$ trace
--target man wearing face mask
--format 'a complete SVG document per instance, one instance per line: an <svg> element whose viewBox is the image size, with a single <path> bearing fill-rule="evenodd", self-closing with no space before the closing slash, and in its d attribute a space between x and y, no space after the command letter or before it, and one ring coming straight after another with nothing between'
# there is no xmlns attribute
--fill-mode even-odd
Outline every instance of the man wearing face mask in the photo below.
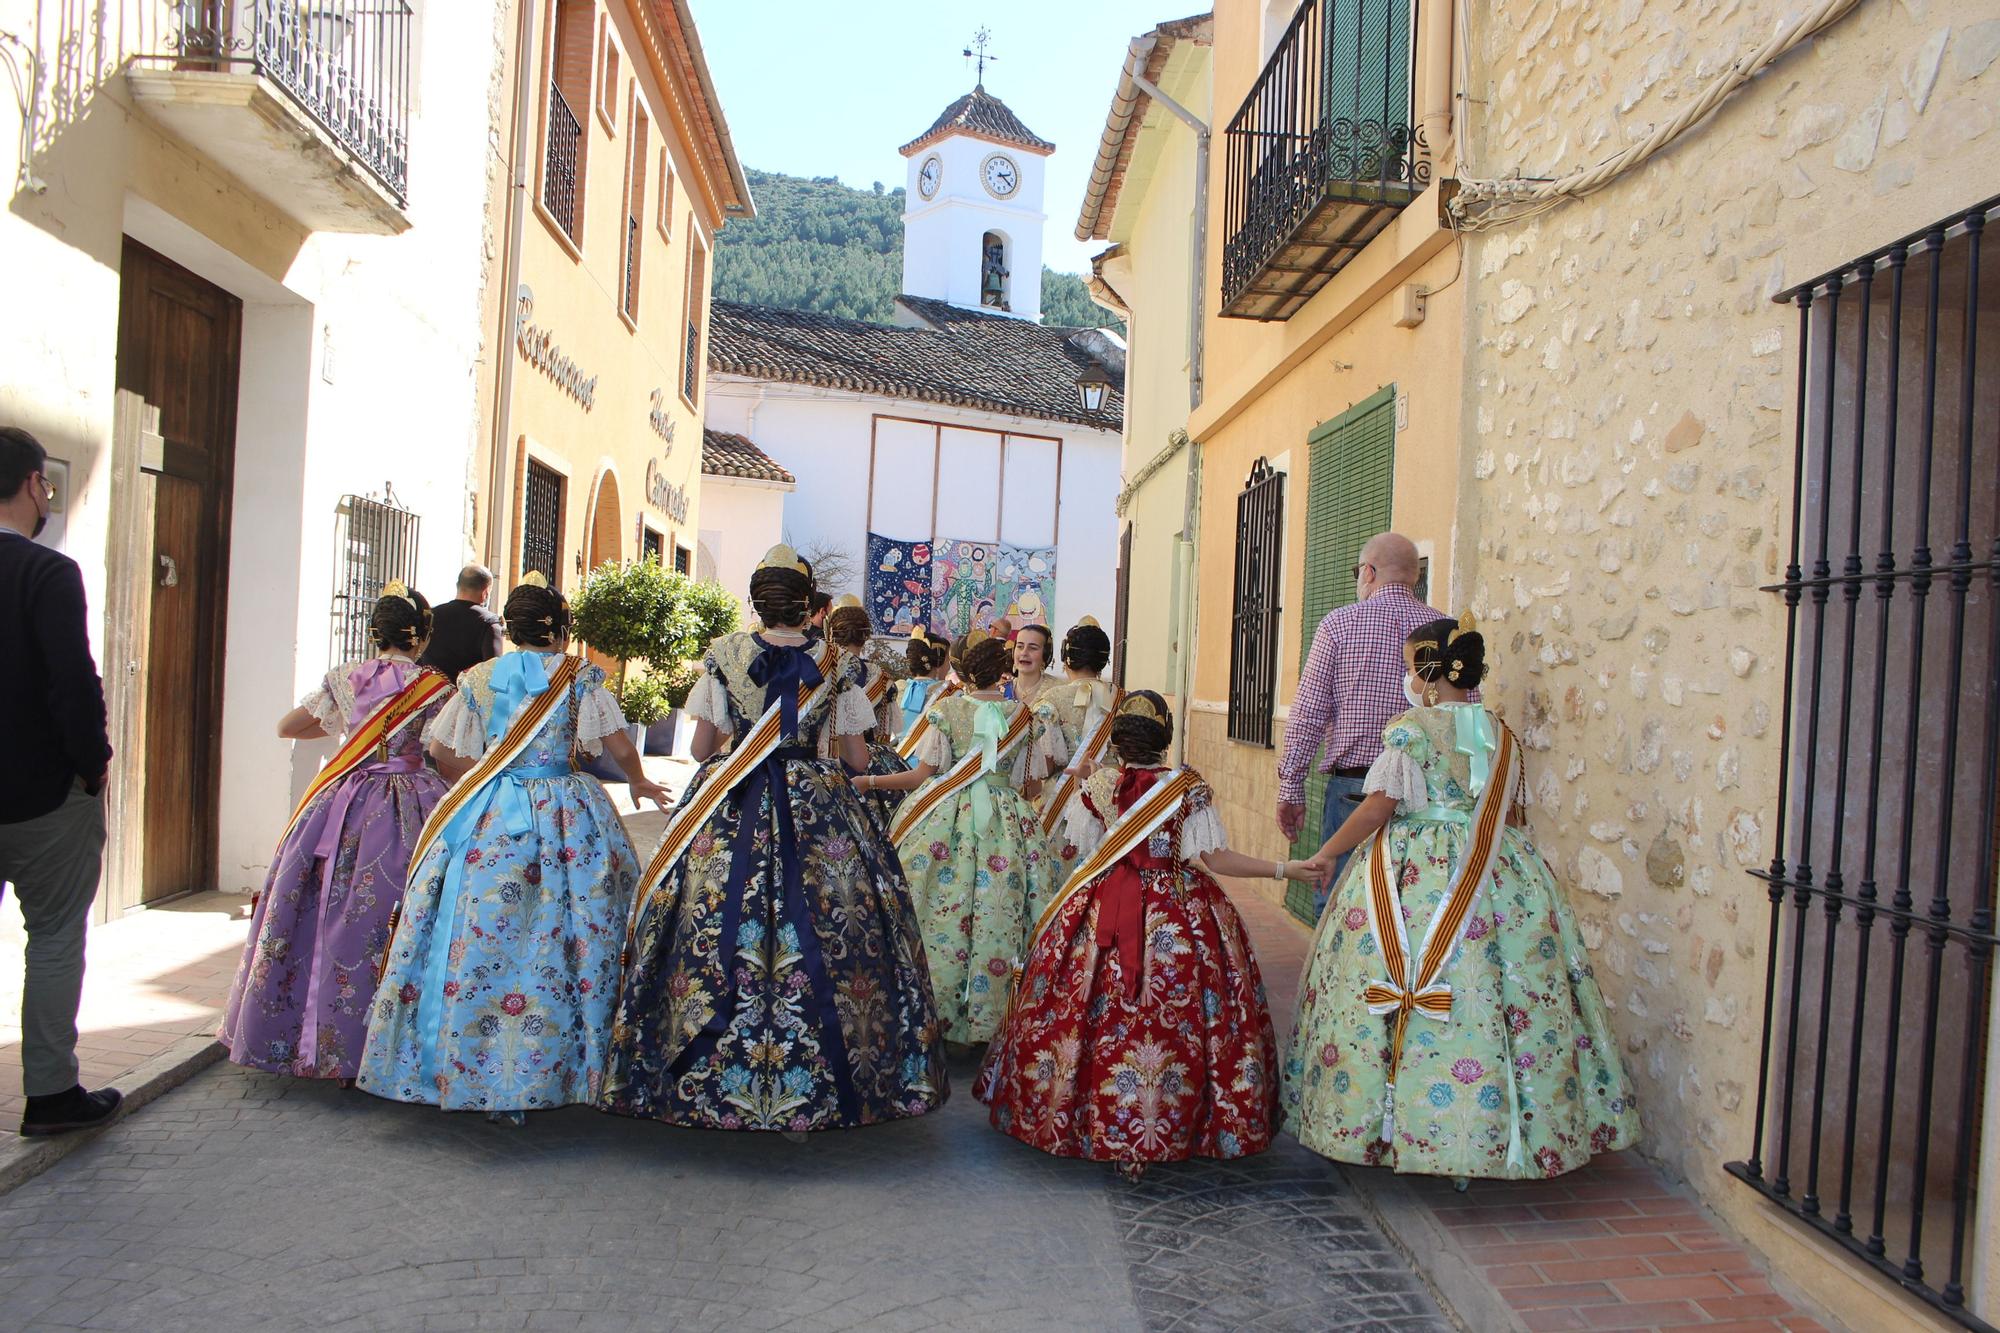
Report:
<svg viewBox="0 0 2000 1333"><path fill-rule="evenodd" d="M1338 828L1353 808L1349 796L1360 792L1369 767L1382 752L1382 732L1391 720L1419 702L1406 697L1405 639L1413 629L1441 618L1441 613L1418 599L1412 591L1420 575L1420 558L1414 542L1392 531L1372 538L1363 548L1354 571L1357 601L1326 614L1319 625L1291 708L1279 770L1278 824L1285 837L1295 841L1305 820L1304 787L1310 766L1325 742L1318 769L1328 775L1322 826L1324 834ZM1342 857L1316 899L1321 906L1344 870L1347 857Z"/></svg>
<svg viewBox="0 0 2000 1333"><path fill-rule="evenodd" d="M121 1095L115 1090L87 1092L79 1084L75 1052L87 916L98 885L105 832L103 794L110 755L102 687L89 649L83 582L76 562L33 541L45 527L54 497L44 448L27 430L0 426L0 698L6 702L7 722L0 730L0 880L13 884L28 933L22 1015L22 1078L26 1105L21 1134L57 1134L101 1124L115 1114Z"/></svg>

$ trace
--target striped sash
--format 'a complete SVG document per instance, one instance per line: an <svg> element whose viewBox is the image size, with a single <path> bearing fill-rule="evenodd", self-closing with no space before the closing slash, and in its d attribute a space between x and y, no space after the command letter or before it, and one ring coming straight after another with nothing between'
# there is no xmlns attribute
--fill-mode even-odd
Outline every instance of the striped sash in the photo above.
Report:
<svg viewBox="0 0 2000 1333"><path fill-rule="evenodd" d="M1440 979L1461 939L1498 848L1513 782L1514 739L1511 730L1496 720L1499 734L1497 760L1472 816L1471 837L1450 888L1428 924L1413 976L1407 929L1389 867L1388 824L1377 833L1370 855L1368 912L1370 928L1381 952L1386 978L1365 985L1362 997L1372 1015L1396 1014L1396 1020L1384 1104L1383 1139L1392 1135L1395 1083L1410 1015L1416 1013L1440 1022L1450 1021L1453 999L1450 987Z"/></svg>
<svg viewBox="0 0 2000 1333"><path fill-rule="evenodd" d="M689 793L670 820L661 843L640 877L628 923L627 949L646 902L694 836L732 790L768 759L783 739L780 701L770 705L721 764L712 767L700 785ZM815 662L823 681L817 687L801 687L796 710L803 716L825 695L839 688L841 683L834 670L838 651L828 642Z"/></svg>
<svg viewBox="0 0 2000 1333"><path fill-rule="evenodd" d="M359 726L315 777L289 819L279 839L280 846L289 837L313 801L372 756L385 752L388 743L438 697L453 687L451 679L429 668L425 668Z"/></svg>
<svg viewBox="0 0 2000 1333"><path fill-rule="evenodd" d="M865 692L871 706L878 707L887 693L891 680L886 672L881 672L877 677L874 683L867 686Z"/></svg>
<svg viewBox="0 0 2000 1333"><path fill-rule="evenodd" d="M566 653L548 679L548 686L528 701L496 745L489 749L475 766L458 780L433 809L414 846L410 863L410 875L415 876L429 846L439 837L455 815L471 801L526 748L538 732L557 702L563 699L583 666L582 658Z"/></svg>
<svg viewBox="0 0 2000 1333"><path fill-rule="evenodd" d="M912 758L920 741L929 728L928 708L911 726L908 732L897 746L898 755L907 761ZM930 701L928 706L932 707L958 692L963 687L955 682L947 682Z"/></svg>
<svg viewBox="0 0 2000 1333"><path fill-rule="evenodd" d="M927 815L946 799L954 795L984 773L984 747L971 750L942 775L904 801L898 809L889 834L890 842L898 847ZM1024 704L1017 709L1007 728L996 743L995 756L996 768L1028 736L1032 723L1031 710Z"/></svg>
<svg viewBox="0 0 2000 1333"><path fill-rule="evenodd" d="M1087 738L1072 757L1042 816L1042 831L1045 836L1052 836L1064 812L1083 778L1078 768L1086 759L1094 764L1107 745L1119 708L1126 696L1125 690L1116 689L1108 710L1093 733Z"/></svg>
<svg viewBox="0 0 2000 1333"><path fill-rule="evenodd" d="M1029 936L1030 950L1042 931L1055 919L1064 903L1110 869L1179 813L1187 797L1202 780L1194 770L1183 767L1163 777L1107 829L1106 835L1094 851L1080 861L1062 887L1044 909Z"/></svg>

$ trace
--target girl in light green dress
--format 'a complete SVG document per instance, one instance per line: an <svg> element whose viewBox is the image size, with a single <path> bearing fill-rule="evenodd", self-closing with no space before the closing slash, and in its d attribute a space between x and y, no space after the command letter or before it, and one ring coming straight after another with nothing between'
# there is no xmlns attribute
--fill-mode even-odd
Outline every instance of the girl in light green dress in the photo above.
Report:
<svg viewBox="0 0 2000 1333"><path fill-rule="evenodd" d="M1593 1154L1630 1147L1640 1135L1634 1090L1621 1066L1601 994L1566 898L1520 820L1526 792L1518 744L1500 721L1467 698L1484 673L1483 640L1467 620L1432 622L1413 631L1406 648L1412 709L1388 724L1383 755L1369 770L1363 802L1313 858L1325 872L1348 850L1355 853L1320 919L1281 1076L1283 1114L1301 1144L1331 1159L1456 1178L1549 1178L1583 1166Z"/></svg>
<svg viewBox="0 0 2000 1333"><path fill-rule="evenodd" d="M1050 869L1037 811L1018 789L1040 773L1041 737L1028 706L1004 698L998 684L1009 660L1006 642L976 634L954 646L953 655L966 690L934 703L911 770L897 775L862 774L853 780L857 791L907 791L890 829L907 875L929 964L938 1018L951 1042L974 1045L992 1039L1005 1016L1012 966L1025 952L1034 907L1048 899Z"/></svg>

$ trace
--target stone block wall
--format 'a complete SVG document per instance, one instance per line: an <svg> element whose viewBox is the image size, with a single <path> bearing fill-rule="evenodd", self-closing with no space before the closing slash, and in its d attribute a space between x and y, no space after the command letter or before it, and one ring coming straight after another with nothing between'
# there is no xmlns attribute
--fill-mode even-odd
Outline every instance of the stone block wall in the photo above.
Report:
<svg viewBox="0 0 2000 1333"><path fill-rule="evenodd" d="M1987 0L1863 0L1845 19L1762 74L1666 152L1595 195L1466 239L1468 360L1456 586L1468 589L1488 633L1496 698L1526 745L1536 838L1569 887L1631 1067L1646 1097L1647 1148L1739 1215L1754 1198L1720 1171L1750 1148L1764 985L1768 899L1748 872L1771 857L1784 651L1782 603L1760 587L1779 578L1790 540L1797 312L1772 304L1772 295L2000 190L2000 15ZM1499 0L1472 8L1464 175L1554 177L1604 159L1667 118L1802 7L1770 0Z"/></svg>

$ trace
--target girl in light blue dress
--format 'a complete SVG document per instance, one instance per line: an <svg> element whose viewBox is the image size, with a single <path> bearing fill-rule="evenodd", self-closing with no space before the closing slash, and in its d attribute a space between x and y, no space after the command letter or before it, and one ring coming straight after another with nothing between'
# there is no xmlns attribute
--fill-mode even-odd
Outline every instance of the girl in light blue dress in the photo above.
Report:
<svg viewBox="0 0 2000 1333"><path fill-rule="evenodd" d="M640 864L602 784L573 768L572 751L609 752L640 796L664 806L666 791L647 780L601 669L567 655L569 612L559 593L529 581L508 596L504 619L517 650L469 669L426 733L432 755L455 784L425 829L368 1028L357 1084L378 1096L454 1110L478 1110L519 1123L521 1111L592 1102L600 1090L627 918ZM511 753L493 772L479 762L497 748ZM515 723L547 710L531 732Z"/></svg>

